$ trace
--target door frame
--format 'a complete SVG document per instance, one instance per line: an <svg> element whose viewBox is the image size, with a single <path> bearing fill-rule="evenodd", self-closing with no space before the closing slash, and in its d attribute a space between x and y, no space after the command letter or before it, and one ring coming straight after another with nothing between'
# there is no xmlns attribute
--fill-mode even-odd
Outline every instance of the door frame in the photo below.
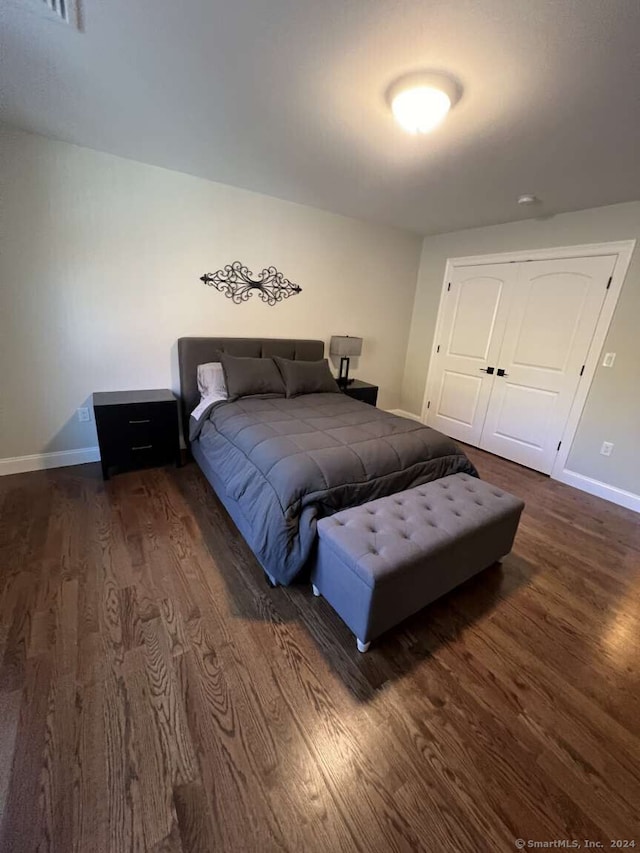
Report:
<svg viewBox="0 0 640 853"><path fill-rule="evenodd" d="M427 424L427 404L433 397L435 377L434 362L442 325L444 300L454 270L461 267L506 263L519 263L538 260L555 260L611 255L617 256L615 262L610 286L601 311L587 355L584 372L579 381L575 396L562 434L560 449L556 455L550 477L554 479L561 479L572 447L575 435L598 364L600 356L636 244L635 240L621 241L527 250L485 255L448 258L446 262L433 341L431 348L429 367L420 420Z"/></svg>

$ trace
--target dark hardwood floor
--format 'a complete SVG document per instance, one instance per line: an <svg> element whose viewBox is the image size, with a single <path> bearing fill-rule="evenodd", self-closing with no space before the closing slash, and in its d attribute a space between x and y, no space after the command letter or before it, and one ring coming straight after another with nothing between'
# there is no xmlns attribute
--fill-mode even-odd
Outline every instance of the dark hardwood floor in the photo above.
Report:
<svg viewBox="0 0 640 853"><path fill-rule="evenodd" d="M354 639L324 601L313 598L308 585L269 590L256 563L194 464L122 475L105 484L96 465L0 478L0 851L14 851L306 851L510 851L517 840L591 839L609 848L612 839L640 840L640 525L638 516L495 457L468 449L484 477L528 501L513 554L358 655Z"/></svg>

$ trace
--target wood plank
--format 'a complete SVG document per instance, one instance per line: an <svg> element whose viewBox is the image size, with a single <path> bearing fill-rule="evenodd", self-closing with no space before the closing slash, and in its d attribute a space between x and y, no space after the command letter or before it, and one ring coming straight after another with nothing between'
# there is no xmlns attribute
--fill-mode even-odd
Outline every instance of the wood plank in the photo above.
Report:
<svg viewBox="0 0 640 853"><path fill-rule="evenodd" d="M7 800L18 730L22 695L22 690L0 692L0 827L1 827Z"/></svg>
<svg viewBox="0 0 640 853"><path fill-rule="evenodd" d="M40 824L38 820L42 766L47 724L49 690L52 670L50 656L41 656L27 661L25 668L25 680L12 765L11 778L0 829L0 850L18 853L35 850L40 840L38 831Z"/></svg>
<svg viewBox="0 0 640 853"><path fill-rule="evenodd" d="M162 744L164 760L169 768L170 778L174 785L188 784L198 777L199 771L191 736L186 719L185 709L182 703L168 639L163 623L159 618L143 623L144 651L149 692L149 699L154 716L158 737Z"/></svg>
<svg viewBox="0 0 640 853"><path fill-rule="evenodd" d="M46 722L46 733L42 759L40 783L39 811L31 817L38 827L37 835L46 840L47 849L61 852L73 850L74 840L74 763L68 759L74 754L76 740L77 714L74 674L58 673L54 668L49 694Z"/></svg>
<svg viewBox="0 0 640 853"><path fill-rule="evenodd" d="M198 783L191 783L187 785L177 786L174 792L174 798L178 821L179 836L182 848L190 853L206 853L218 849L217 845L216 836L212 828L208 801L202 785Z"/></svg>
<svg viewBox="0 0 640 853"><path fill-rule="evenodd" d="M78 722L74 760L74 852L79 853L89 850L101 852L109 850L109 803L110 795L107 765L106 732L104 721L106 694L103 678L96 683L85 685L78 692ZM114 713L110 708L108 713Z"/></svg>
<svg viewBox="0 0 640 853"><path fill-rule="evenodd" d="M172 808L173 786L172 758L167 754L155 718L146 671L146 662L143 650L139 647L125 655L123 672L130 703L133 744L139 781L140 806L143 824L145 843L148 848L172 836L174 819Z"/></svg>
<svg viewBox="0 0 640 853"><path fill-rule="evenodd" d="M185 631L181 612L176 606L171 598L165 598L160 601L159 606L161 617L168 637L171 654L174 656L183 654L188 648L188 642Z"/></svg>
<svg viewBox="0 0 640 853"><path fill-rule="evenodd" d="M11 691L22 688L25 678L28 649L30 639L33 604L37 591L38 582L31 572L22 572L14 577L5 591L4 600L5 614L4 618L7 630L3 640L3 653L0 662L0 691Z"/></svg>

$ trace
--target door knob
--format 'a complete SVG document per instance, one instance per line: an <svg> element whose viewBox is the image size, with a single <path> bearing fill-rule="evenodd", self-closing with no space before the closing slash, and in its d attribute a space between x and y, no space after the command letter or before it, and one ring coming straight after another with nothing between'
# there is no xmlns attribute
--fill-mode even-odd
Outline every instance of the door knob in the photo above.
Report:
<svg viewBox="0 0 640 853"><path fill-rule="evenodd" d="M504 369L498 369L497 371L497 375L501 377L504 377L509 375L510 374L506 373Z"/></svg>
<svg viewBox="0 0 640 853"><path fill-rule="evenodd" d="M494 372L494 367L488 367L486 368L480 368L479 370L488 374L493 374Z"/></svg>

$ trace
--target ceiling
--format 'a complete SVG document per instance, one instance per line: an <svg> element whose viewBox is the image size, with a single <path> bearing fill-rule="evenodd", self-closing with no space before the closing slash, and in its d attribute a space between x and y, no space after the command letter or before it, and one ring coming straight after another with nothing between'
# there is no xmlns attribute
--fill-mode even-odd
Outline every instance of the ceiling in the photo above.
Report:
<svg viewBox="0 0 640 853"><path fill-rule="evenodd" d="M107 152L349 215L429 234L640 198L640 0L188 0L83 0L81 32L34 14L42 0L0 0L0 120L12 125ZM464 96L443 125L427 137L408 136L393 121L383 96L390 82L400 74L419 69L443 69L456 76L464 88ZM517 207L516 196L533 192L543 201L535 209Z"/></svg>

